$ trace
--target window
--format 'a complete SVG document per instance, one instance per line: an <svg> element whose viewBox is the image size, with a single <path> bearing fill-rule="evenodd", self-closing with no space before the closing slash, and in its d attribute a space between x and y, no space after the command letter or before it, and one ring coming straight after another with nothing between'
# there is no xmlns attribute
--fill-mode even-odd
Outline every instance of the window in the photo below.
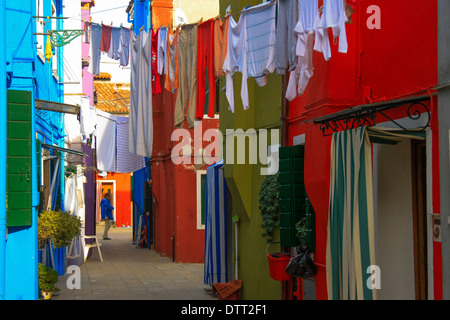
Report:
<svg viewBox="0 0 450 320"><path fill-rule="evenodd" d="M51 2L51 14L53 18L52 17L51 22L51 30L57 30L57 19L54 18L55 16L56 18L56 7L53 1L53 0ZM54 50L54 54L52 57L52 68L53 74L57 79L57 57L56 55L57 49Z"/></svg>
<svg viewBox="0 0 450 320"><path fill-rule="evenodd" d="M206 170L198 170L197 173L197 229L205 229L206 206Z"/></svg>
<svg viewBox="0 0 450 320"><path fill-rule="evenodd" d="M56 7L53 0L51 2L51 12L44 12L44 2L47 0L36 0L36 34L36 47L38 55L44 63L45 61L45 51L47 40L47 35L43 35L51 30L57 30L57 19L55 19L57 12ZM52 58L53 62L53 69L57 68L56 67L56 57L55 54Z"/></svg>
<svg viewBox="0 0 450 320"><path fill-rule="evenodd" d="M303 219L305 231L304 237L310 251L315 251L315 213L307 195L304 180L304 160L305 146L292 146L290 147L279 147L279 174L280 190L280 238L281 246L288 247L294 247L300 244L297 234L296 224Z"/></svg>

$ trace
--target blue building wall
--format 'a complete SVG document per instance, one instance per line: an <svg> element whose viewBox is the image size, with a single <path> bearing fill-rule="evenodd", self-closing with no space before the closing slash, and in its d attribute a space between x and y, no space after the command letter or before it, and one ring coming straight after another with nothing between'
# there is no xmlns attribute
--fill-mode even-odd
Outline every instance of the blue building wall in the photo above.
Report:
<svg viewBox="0 0 450 320"><path fill-rule="evenodd" d="M35 31L36 32L35 19L31 18L36 15L36 0L6 0L6 43L7 85L8 89L31 91L35 99L49 100L57 102L63 102L63 96L62 85L58 85L58 81L52 74L52 66L48 63L43 63L37 55ZM38 277L37 208L39 204L39 193L37 189L37 182L38 176L36 160L36 134L32 134L32 179L33 183L32 218L32 225L28 227L9 227L6 243L6 257L5 274L0 276L5 277L5 300L33 300L38 298ZM32 116L35 120L32 125L32 132L36 132L38 137L42 142L64 146L64 127L63 116L57 113L50 113L48 119L36 116L34 99L32 105ZM44 0L44 15L51 15L51 0ZM55 0L54 3L57 8L57 12L62 13L62 0ZM61 174L61 180L65 179Z"/></svg>

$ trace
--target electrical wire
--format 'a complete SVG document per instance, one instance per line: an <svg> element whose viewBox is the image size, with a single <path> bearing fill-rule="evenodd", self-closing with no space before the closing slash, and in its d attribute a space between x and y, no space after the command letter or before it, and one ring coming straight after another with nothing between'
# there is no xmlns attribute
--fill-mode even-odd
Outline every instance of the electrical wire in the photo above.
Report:
<svg viewBox="0 0 450 320"><path fill-rule="evenodd" d="M124 6L107 9L98 11L90 12L90 14L91 16L95 14L111 11L119 9L127 8L128 6L129 5L125 6ZM78 15L74 16L70 16L65 18L75 20L82 22L86 21L84 20L86 19L81 18L81 15Z"/></svg>

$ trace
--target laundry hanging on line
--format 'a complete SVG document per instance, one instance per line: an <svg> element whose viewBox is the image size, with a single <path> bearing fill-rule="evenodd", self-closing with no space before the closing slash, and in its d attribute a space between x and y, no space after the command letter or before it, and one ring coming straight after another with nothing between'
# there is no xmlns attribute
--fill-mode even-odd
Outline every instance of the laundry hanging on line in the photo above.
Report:
<svg viewBox="0 0 450 320"><path fill-rule="evenodd" d="M101 171L120 173L129 173L137 171L145 167L145 158L129 152L129 117L122 116L118 116L96 109L96 118L97 126L96 130L97 140L97 168Z"/></svg>
<svg viewBox="0 0 450 320"><path fill-rule="evenodd" d="M248 78L253 77L260 88L268 83L267 76L274 72L290 76L286 99L291 100L303 95L313 74L314 68L312 59L314 51L322 53L325 61L331 60L331 41L327 35L330 28L335 41L339 37L338 52L346 54L348 47L345 25L348 21L348 14L359 4L358 0L324 0L321 9L317 0L273 0L252 7L248 7L238 13L240 18L236 21L232 14L227 14L223 19L219 16L202 22L179 26L175 29L164 26L152 29L144 35L149 52L142 51L144 57L150 54L148 62L149 74L144 70L148 66L136 53L136 41L142 41L133 31L129 29L91 23L85 33L90 38L90 64L89 69L94 75L100 73L100 52L104 51L111 57L120 61L121 66L131 65L132 72L131 76L132 96L130 100L129 145L129 152L142 156L151 156L153 135L152 100L151 95L159 95L164 89L177 95L174 110L174 126L182 127L187 119L189 129L193 127L195 120L201 120L206 116L213 119L217 78L226 76L226 95L230 110L235 113L234 74L239 71L242 75L241 94L242 105L245 110L250 108L248 93ZM204 111L208 104L208 112Z"/></svg>
<svg viewBox="0 0 450 320"><path fill-rule="evenodd" d="M199 24L197 30L191 31L190 35L193 40L179 45L179 36L194 24L178 26L175 31L167 27L156 28L152 30L154 44L153 65L153 95L160 94L160 86L174 93L179 88L182 96L177 103L175 125L180 125L186 115L191 126L194 118L202 120L206 96L204 82L206 72L208 72L209 88L209 105L215 97L211 82L221 76L227 75L227 94L230 110L234 112L234 94L231 86L234 72L241 72L245 83L249 77L254 77L260 87L267 84L267 75L273 73L276 67L277 74L283 74L287 71L295 73L294 77L298 77L307 64L312 71L312 50L322 52L327 62L331 57L331 48L327 29L332 28L334 38L339 37L339 52L346 53L348 46L345 27L347 20L346 7L354 8L359 4L359 0L324 0L322 10L318 10L318 0L274 0L244 9L240 14L238 22L229 14L223 20L218 17ZM90 23L90 32L86 32L91 37L91 58L90 71L95 75L99 74L100 51L106 52L109 57L120 61L121 66L127 66L130 49L129 43L132 30L105 25ZM211 23L215 23L209 38L212 52L202 44L203 35ZM197 60L201 62L196 76L185 75L184 66L196 65ZM241 96L244 109L248 109L247 84L242 83ZM305 31L294 29L306 19L313 22L312 28ZM303 95L306 80L300 80L298 95ZM303 46L307 52L297 50L299 41L304 42ZM311 49L311 36L306 37L305 33L314 34L313 49ZM204 66L203 62L209 64L210 56L215 66ZM300 69L295 70L299 59L303 61ZM211 79L210 68L214 68L215 79ZM311 6L315 6L315 16L311 16ZM166 75L164 85L159 77ZM213 117L213 112L208 112L208 117ZM290 92L289 99L295 98Z"/></svg>
<svg viewBox="0 0 450 320"><path fill-rule="evenodd" d="M130 50L129 46L131 33L130 29L123 27L117 27L94 23L85 22L84 27L84 35L85 42L89 42L89 54L90 62L88 71L95 76L100 74L100 68L101 54L102 52L106 53L109 58L115 60L119 60L119 64L123 67L128 66L129 62L129 54Z"/></svg>

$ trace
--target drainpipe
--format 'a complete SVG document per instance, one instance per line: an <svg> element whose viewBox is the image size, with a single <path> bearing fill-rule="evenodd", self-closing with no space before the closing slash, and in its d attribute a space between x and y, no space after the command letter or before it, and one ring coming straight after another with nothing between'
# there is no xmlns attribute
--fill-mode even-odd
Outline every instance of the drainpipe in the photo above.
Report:
<svg viewBox="0 0 450 320"><path fill-rule="evenodd" d="M287 146L289 145L288 134L288 110L289 106L288 101L286 98L286 91L288 84L288 76L287 74L282 76L282 97L281 124L281 145L282 147Z"/></svg>
<svg viewBox="0 0 450 320"><path fill-rule="evenodd" d="M6 173L7 133L6 129L7 119L7 97L6 74L6 0L0 0L0 100L1 98L0 105L0 195L6 195ZM6 232L7 228L6 205L6 197L1 196L0 199L0 300L4 300L6 291L5 285L6 279Z"/></svg>
<svg viewBox="0 0 450 320"><path fill-rule="evenodd" d="M64 70L63 63L64 45L56 49L57 61L57 69L58 81L57 88L58 96L57 101L64 104L64 84L59 83L64 80ZM65 211L65 202L64 204L65 196L65 163L66 153L61 153L60 179L60 206L62 211ZM60 132L60 139L59 146L65 149L65 119L64 114L61 114L61 127L59 128ZM57 2L57 17L63 17L63 1L61 0ZM56 24L57 29L62 30L63 28L63 19L57 19Z"/></svg>
<svg viewBox="0 0 450 320"><path fill-rule="evenodd" d="M150 9L151 1L147 0L134 0L134 23L133 27L136 34L138 35L140 31L140 28L143 27L146 32L148 32L150 24L151 24L150 17Z"/></svg>
<svg viewBox="0 0 450 320"><path fill-rule="evenodd" d="M450 299L450 224L450 200L448 196L448 192L450 184L449 174L450 174L449 156L450 148L449 131L450 133L450 111L447 106L450 102L450 87L444 87L438 90L438 114L432 115L438 117L439 129L439 153L440 163L439 167L440 171L440 210L442 253L442 299L446 300ZM448 58L450 51L450 44L448 40L450 35L448 15L450 12L450 4L448 1L440 0L438 2L438 67L439 83L446 83L450 81L450 64Z"/></svg>

